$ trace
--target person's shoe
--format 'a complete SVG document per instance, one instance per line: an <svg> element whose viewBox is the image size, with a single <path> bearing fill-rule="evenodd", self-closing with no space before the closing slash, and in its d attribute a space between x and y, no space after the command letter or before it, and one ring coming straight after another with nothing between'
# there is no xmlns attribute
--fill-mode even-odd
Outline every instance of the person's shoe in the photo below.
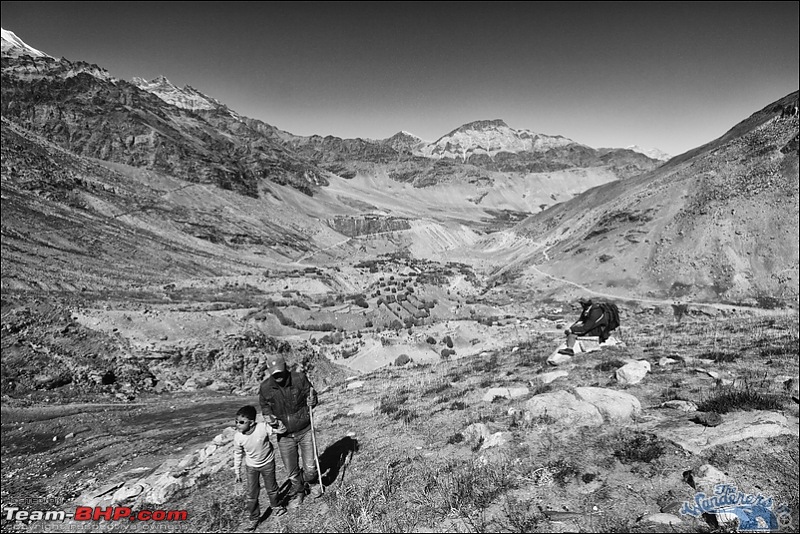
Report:
<svg viewBox="0 0 800 534"><path fill-rule="evenodd" d="M304 499L304 491L299 492L290 499L287 505L287 509L295 509L299 507L303 503Z"/></svg>
<svg viewBox="0 0 800 534"><path fill-rule="evenodd" d="M566 355L570 355L570 356L574 355L574 350L571 348L562 348L564 349L559 349L557 352L560 354Z"/></svg>
<svg viewBox="0 0 800 534"><path fill-rule="evenodd" d="M272 516L279 517L287 513L286 507L282 506L275 506L277 507L273 507Z"/></svg>

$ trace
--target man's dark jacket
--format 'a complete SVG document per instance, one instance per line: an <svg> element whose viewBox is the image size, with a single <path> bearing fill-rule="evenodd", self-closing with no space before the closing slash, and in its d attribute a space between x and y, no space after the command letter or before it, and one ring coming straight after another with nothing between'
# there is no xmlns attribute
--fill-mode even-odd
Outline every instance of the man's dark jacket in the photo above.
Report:
<svg viewBox="0 0 800 534"><path fill-rule="evenodd" d="M571 332L579 336L599 336L602 343L607 338L606 329L608 323L608 319L605 314L601 306L597 304L593 304L583 310L577 322L570 327Z"/></svg>
<svg viewBox="0 0 800 534"><path fill-rule="evenodd" d="M259 400L263 416L273 415L283 422L287 430L287 434L303 430L310 425L310 418L307 400L312 386L304 374L297 372L291 372L284 385L280 386L271 375L260 384Z"/></svg>

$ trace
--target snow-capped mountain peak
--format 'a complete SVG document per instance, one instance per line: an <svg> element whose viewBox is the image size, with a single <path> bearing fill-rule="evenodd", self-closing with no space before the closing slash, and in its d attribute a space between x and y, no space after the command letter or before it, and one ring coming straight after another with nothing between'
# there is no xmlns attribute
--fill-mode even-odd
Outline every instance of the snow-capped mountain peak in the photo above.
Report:
<svg viewBox="0 0 800 534"><path fill-rule="evenodd" d="M551 136L526 130L516 130L510 127L501 119L475 121L463 125L437 140L420 148L421 155L433 158L447 158L465 161L474 155L485 155L491 158L502 152L516 153L525 152L542 152L558 147L579 144L567 138L560 136Z"/></svg>
<svg viewBox="0 0 800 534"><path fill-rule="evenodd" d="M132 84L159 97L166 102L180 108L193 111L206 110L215 110L225 107L221 102L206 95L188 85L182 88L178 87L172 83L164 75L160 75L149 82L142 78L136 77L131 80Z"/></svg>
<svg viewBox="0 0 800 534"><path fill-rule="evenodd" d="M652 159L663 161L667 161L673 157L657 148L645 149L637 145L632 145L625 148L642 154L647 156Z"/></svg>
<svg viewBox="0 0 800 534"><path fill-rule="evenodd" d="M13 33L13 32L0 28L1 35L2 53L3 56L10 56L17 57L25 55L33 57L52 57L28 45Z"/></svg>

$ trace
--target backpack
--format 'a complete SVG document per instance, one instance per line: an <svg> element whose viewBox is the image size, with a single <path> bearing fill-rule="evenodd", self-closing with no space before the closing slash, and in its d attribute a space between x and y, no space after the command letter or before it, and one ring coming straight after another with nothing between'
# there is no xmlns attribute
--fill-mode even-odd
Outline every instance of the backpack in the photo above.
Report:
<svg viewBox="0 0 800 534"><path fill-rule="evenodd" d="M607 302L600 302L598 304L603 312L608 318L607 324L602 337L605 338L600 341L604 341L608 338L608 334L620 326L619 311L617 306L615 303Z"/></svg>

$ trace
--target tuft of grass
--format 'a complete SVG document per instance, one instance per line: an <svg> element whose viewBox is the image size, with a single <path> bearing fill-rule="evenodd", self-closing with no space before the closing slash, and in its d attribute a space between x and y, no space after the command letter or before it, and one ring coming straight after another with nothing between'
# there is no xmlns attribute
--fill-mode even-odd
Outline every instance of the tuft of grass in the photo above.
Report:
<svg viewBox="0 0 800 534"><path fill-rule="evenodd" d="M520 533L537 532L540 524L545 518L543 514L539 511L532 501L523 501L511 498L506 500L502 508L502 516L498 521L501 530L505 532Z"/></svg>
<svg viewBox="0 0 800 534"><path fill-rule="evenodd" d="M617 444L613 454L618 459L624 464L628 464L637 462L646 463L650 463L663 455L666 449L663 443L655 436L651 434L636 432L631 435L627 435L621 438Z"/></svg>
<svg viewBox="0 0 800 534"><path fill-rule="evenodd" d="M443 466L427 471L422 482L425 504L436 508L440 513L453 514L465 518L477 512L486 510L499 495L515 487L516 483L513 475L514 463L503 459L501 461L482 463L470 460L451 460Z"/></svg>
<svg viewBox="0 0 800 534"><path fill-rule="evenodd" d="M551 474L553 480L561 486L563 487L579 474L580 474L580 470L573 464L563 459L559 459L549 463L545 466Z"/></svg>
<svg viewBox="0 0 800 534"><path fill-rule="evenodd" d="M716 363L729 362L734 362L739 357L736 353L725 351L709 351L699 355L698 358L708 360L712 360Z"/></svg>
<svg viewBox="0 0 800 534"><path fill-rule="evenodd" d="M607 360L602 362L595 367L596 370L604 372L615 371L626 364L620 360L613 359L611 360Z"/></svg>
<svg viewBox="0 0 800 534"><path fill-rule="evenodd" d="M447 444L454 444L461 443L465 439L462 433L458 432L448 438L447 440Z"/></svg>
<svg viewBox="0 0 800 534"><path fill-rule="evenodd" d="M397 410L392 416L392 418L403 423L407 424L420 416L415 410L408 409L402 408L404 409Z"/></svg>
<svg viewBox="0 0 800 534"><path fill-rule="evenodd" d="M784 409L784 403L778 396L755 391L751 388L744 389L735 389L723 390L704 400L698 404L698 411L707 412L714 412L719 414L723 414L735 411L766 410L774 410L778 411Z"/></svg>
<svg viewBox="0 0 800 534"><path fill-rule="evenodd" d="M548 426L554 424L558 421L555 417L545 414L532 418L526 422L525 426L529 427L534 428L541 426Z"/></svg>
<svg viewBox="0 0 800 534"><path fill-rule="evenodd" d="M452 410L462 410L466 409L466 405L464 402L460 401L455 401L450 405L449 409Z"/></svg>
<svg viewBox="0 0 800 534"><path fill-rule="evenodd" d="M379 410L380 412L391 416L401 410L401 405L408 401L408 394L404 393L394 397L383 397L380 402Z"/></svg>
<svg viewBox="0 0 800 534"><path fill-rule="evenodd" d="M490 373L497 370L499 367L498 357L497 353L492 353L488 359L477 359L472 362L472 368L473 372L478 373Z"/></svg>
<svg viewBox="0 0 800 534"><path fill-rule="evenodd" d="M448 382L439 382L441 383L434 384L422 393L422 396L426 396L435 395L444 391L450 388L451 384Z"/></svg>
<svg viewBox="0 0 800 534"><path fill-rule="evenodd" d="M534 390L532 391L531 396L533 396L548 392L553 391L553 387L552 384L547 384L541 383L536 386Z"/></svg>

